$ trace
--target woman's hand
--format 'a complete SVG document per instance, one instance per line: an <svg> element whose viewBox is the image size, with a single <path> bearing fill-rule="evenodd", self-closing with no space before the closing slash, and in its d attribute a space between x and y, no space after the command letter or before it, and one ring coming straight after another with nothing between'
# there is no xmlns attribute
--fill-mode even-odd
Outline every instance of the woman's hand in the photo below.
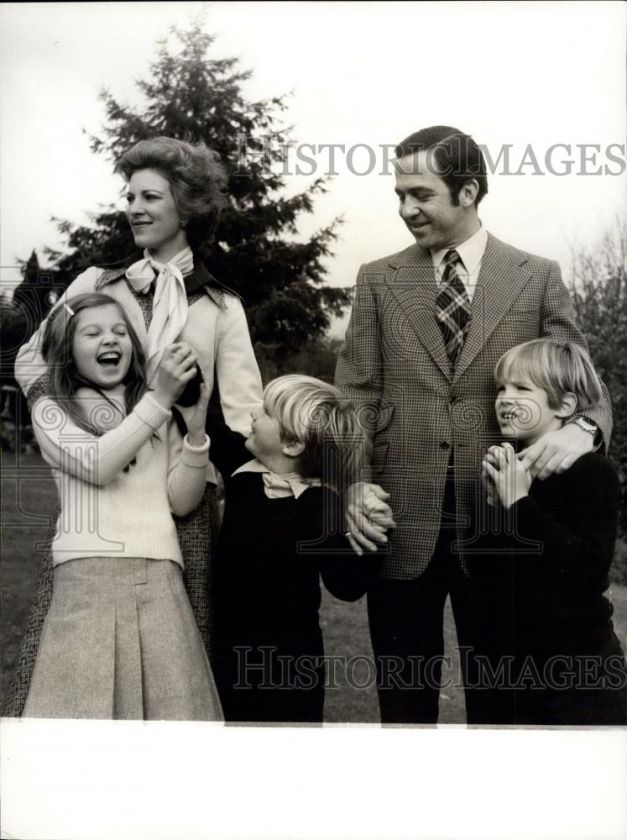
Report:
<svg viewBox="0 0 627 840"><path fill-rule="evenodd" d="M207 410L210 397L209 389L204 381L200 384L200 394L198 400L195 405L193 413L187 421L188 435L189 443L193 446L202 446L206 439L205 429Z"/></svg>
<svg viewBox="0 0 627 840"><path fill-rule="evenodd" d="M530 473L518 459L511 444L506 443L501 446L490 447L482 464L483 471L487 476L493 487L492 496L495 492L502 505L507 509L520 499L527 496L532 480Z"/></svg>
<svg viewBox="0 0 627 840"><path fill-rule="evenodd" d="M155 387L151 396L168 410L174 404L184 389L186 384L195 376L197 357L193 349L184 342L175 342L164 350L155 380Z"/></svg>

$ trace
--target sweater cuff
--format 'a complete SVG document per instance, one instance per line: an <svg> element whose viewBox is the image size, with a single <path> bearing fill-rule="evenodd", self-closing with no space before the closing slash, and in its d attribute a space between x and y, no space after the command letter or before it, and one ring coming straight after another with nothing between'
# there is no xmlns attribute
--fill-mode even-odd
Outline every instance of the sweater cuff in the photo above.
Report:
<svg viewBox="0 0 627 840"><path fill-rule="evenodd" d="M205 442L200 446L191 446L188 435L183 438L183 447L181 453L180 462L189 467L205 468L208 464L209 440L208 436L205 436Z"/></svg>
<svg viewBox="0 0 627 840"><path fill-rule="evenodd" d="M546 513L540 509L534 499L530 496L526 496L516 501L507 512L507 524L513 533L524 539L541 539L544 532L547 519Z"/></svg>
<svg viewBox="0 0 627 840"><path fill-rule="evenodd" d="M532 498L528 495L517 499L505 512L506 520L510 525L518 521L519 516L528 516L537 506Z"/></svg>
<svg viewBox="0 0 627 840"><path fill-rule="evenodd" d="M163 424L169 420L171 412L158 403L148 392L142 398L135 407L134 411L140 419L156 432Z"/></svg>
<svg viewBox="0 0 627 840"><path fill-rule="evenodd" d="M47 374L41 376L32 383L26 395L28 407L31 412L35 403L41 398L50 396L50 388L49 377Z"/></svg>

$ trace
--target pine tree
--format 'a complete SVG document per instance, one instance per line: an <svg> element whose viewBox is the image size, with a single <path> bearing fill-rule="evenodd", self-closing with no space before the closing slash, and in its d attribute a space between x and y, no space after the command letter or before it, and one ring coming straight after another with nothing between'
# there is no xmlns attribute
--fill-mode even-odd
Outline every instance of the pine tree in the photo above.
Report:
<svg viewBox="0 0 627 840"><path fill-rule="evenodd" d="M597 245L590 250L578 249L573 254L571 293L579 325L589 342L590 354L596 369L609 389L613 410L613 427L609 455L617 468L624 493L627 493L627 273L625 267L627 263L627 237L624 217L619 217L613 227L607 230ZM623 505L620 519L623 535L627 535L627 506ZM624 558L623 582L627 582L627 552Z"/></svg>
<svg viewBox="0 0 627 840"><path fill-rule="evenodd" d="M59 272L40 266L37 253L34 249L27 261L20 261L20 268L23 279L14 290L12 300L3 307L4 314L12 325L11 343L4 332L3 336L5 345L4 350L9 346L16 352L20 345L32 335L48 312L63 292L64 286ZM17 333L17 325L21 325Z"/></svg>
<svg viewBox="0 0 627 840"><path fill-rule="evenodd" d="M229 203L222 216L216 240L211 247L209 267L216 277L241 295L248 313L253 340L260 358L285 358L301 349L307 340L319 338L328 327L331 315L340 315L350 298L349 290L325 287L326 271L322 261L330 254L340 218L318 231L307 242L297 242L299 216L312 212L315 197L326 190L327 182L320 176L305 191L293 196L285 196L286 181L281 169L283 147L290 141L290 132L281 119L287 106L285 95L259 101L249 101L241 88L252 72L239 69L237 58L219 59L208 57L216 37L204 32L200 21L184 31L173 27L168 38L158 43L156 59L150 66L150 79L137 82L145 103L140 107L124 106L108 92L102 92L107 121L100 136L90 136L91 150L114 161L137 141L159 134L192 141L201 139L219 153L228 175ZM111 205L92 215L88 227L57 220L68 250L46 252L66 284L93 261L113 261L132 251L133 244L124 215Z"/></svg>

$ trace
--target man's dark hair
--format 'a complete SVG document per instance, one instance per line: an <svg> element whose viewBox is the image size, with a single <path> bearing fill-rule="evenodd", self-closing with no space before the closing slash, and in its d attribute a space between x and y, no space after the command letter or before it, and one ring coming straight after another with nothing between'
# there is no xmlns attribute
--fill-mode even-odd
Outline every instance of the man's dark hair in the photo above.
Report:
<svg viewBox="0 0 627 840"><path fill-rule="evenodd" d="M430 159L435 174L445 182L448 188L454 205L459 205L459 193L462 187L471 180L476 180L479 187L475 203L477 206L488 191L486 164L482 152L472 137L451 126L432 126L413 133L396 146L395 151L397 159L414 154L422 150L431 152Z"/></svg>

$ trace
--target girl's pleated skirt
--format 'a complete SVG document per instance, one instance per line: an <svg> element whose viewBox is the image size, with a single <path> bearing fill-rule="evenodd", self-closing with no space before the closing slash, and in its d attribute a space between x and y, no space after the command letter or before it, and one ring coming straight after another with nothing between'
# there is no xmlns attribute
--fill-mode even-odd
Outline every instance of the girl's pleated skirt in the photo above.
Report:
<svg viewBox="0 0 627 840"><path fill-rule="evenodd" d="M52 601L45 622L32 680L23 715L30 717L169 720L223 720L221 706L205 650L184 586L181 567L173 561L138 558L94 558L73 559L55 567Z"/></svg>

